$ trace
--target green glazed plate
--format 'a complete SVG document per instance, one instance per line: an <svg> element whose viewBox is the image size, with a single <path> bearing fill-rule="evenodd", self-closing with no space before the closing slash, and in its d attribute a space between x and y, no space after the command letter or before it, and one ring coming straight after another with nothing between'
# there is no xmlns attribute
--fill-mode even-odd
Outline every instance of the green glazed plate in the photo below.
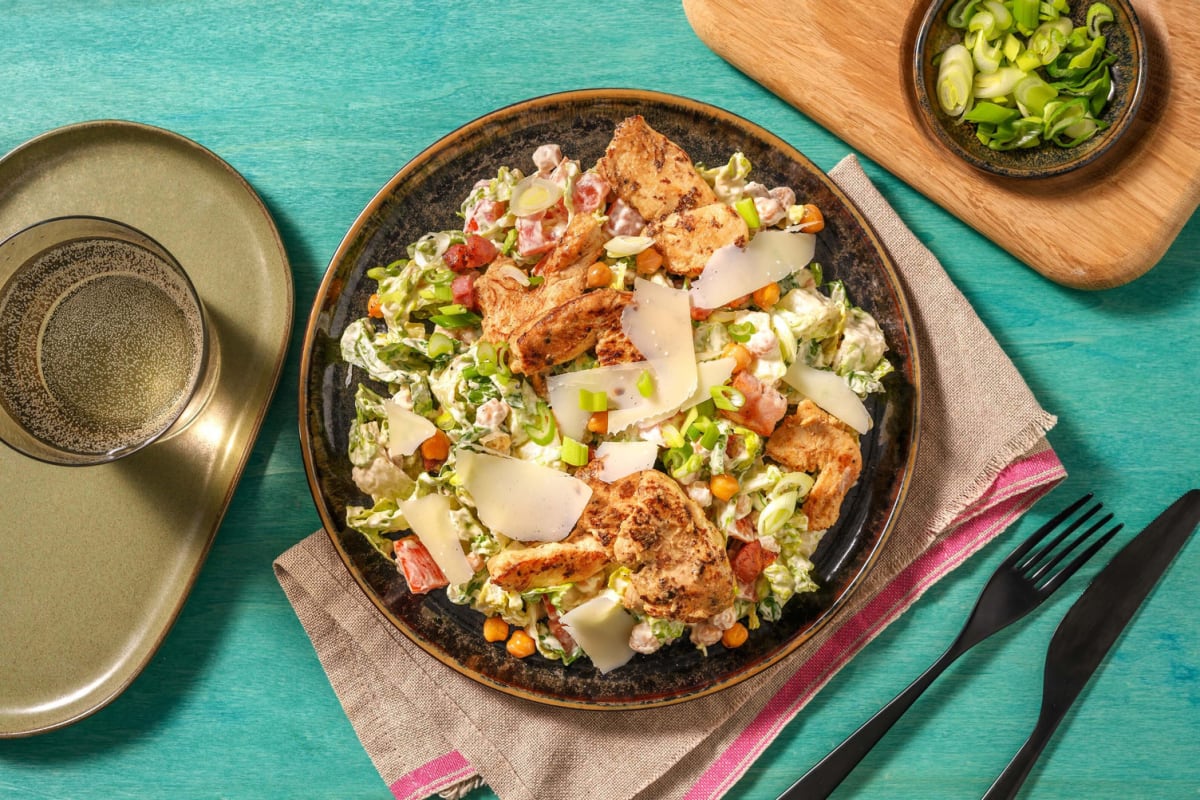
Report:
<svg viewBox="0 0 1200 800"><path fill-rule="evenodd" d="M211 316L222 355L218 383L207 406L186 430L118 462L85 468L47 465L0 446L0 681L0 737L28 736L81 720L113 700L142 671L172 625L200 569L248 457L279 377L292 321L293 295L291 269L274 223L251 186L225 162L198 144L165 130L131 122L97 121L57 129L34 139L0 159L0 237L45 218L78 214L110 217L145 231L172 252L186 269Z"/></svg>

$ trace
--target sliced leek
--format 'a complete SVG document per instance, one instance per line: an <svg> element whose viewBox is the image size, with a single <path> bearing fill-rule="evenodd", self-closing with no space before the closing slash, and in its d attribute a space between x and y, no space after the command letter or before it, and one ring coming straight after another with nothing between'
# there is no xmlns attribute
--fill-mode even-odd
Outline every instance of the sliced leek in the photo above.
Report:
<svg viewBox="0 0 1200 800"><path fill-rule="evenodd" d="M961 44L952 45L942 54L937 82L937 92L940 105L945 113L953 117L959 117L970 107L972 100L972 84L974 76L974 65L971 53Z"/></svg>
<svg viewBox="0 0 1200 800"><path fill-rule="evenodd" d="M1078 146L1109 126L1100 119L1113 91L1111 66L1116 57L1109 53L1102 27L1115 19L1112 9L1101 1L1088 6L1085 25L1074 27L1067 0L955 0L945 16L949 25L964 32L961 42L952 44L938 56L937 96L940 107L947 115L975 125L977 139L991 149L1004 150L1035 147L1046 142L1062 147Z"/></svg>

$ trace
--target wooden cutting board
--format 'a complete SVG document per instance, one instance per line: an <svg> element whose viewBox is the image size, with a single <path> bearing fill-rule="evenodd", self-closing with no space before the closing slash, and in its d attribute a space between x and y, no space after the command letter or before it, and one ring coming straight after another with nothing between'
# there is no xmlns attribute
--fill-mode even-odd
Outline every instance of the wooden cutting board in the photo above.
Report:
<svg viewBox="0 0 1200 800"><path fill-rule="evenodd" d="M1119 146L1086 170L1051 179L1017 180L988 176L945 154L923 130L911 89L910 64L913 42L926 4L903 0L852 3L842 0L763 0L750 6L740 0L682 0L686 15L695 32L714 52L1049 279L1079 289L1100 289L1125 284L1156 265L1200 202L1200 20L1194 0L1139 0L1134 5L1146 32L1150 76L1138 118Z"/></svg>

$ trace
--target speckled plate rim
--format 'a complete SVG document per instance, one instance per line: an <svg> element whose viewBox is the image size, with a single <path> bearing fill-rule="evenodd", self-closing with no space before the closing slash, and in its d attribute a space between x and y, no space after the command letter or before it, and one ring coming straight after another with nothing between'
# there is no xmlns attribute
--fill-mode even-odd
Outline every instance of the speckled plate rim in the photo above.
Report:
<svg viewBox="0 0 1200 800"><path fill-rule="evenodd" d="M513 696L551 706L604 711L637 710L672 705L712 694L740 683L772 667L823 629L853 594L874 565L891 534L909 488L917 455L920 424L920 371L916 337L910 308L893 260L869 222L835 183L793 146L753 122L718 107L685 97L642 89L600 88L567 91L535 97L499 108L448 133L415 155L379 190L354 221L334 253L314 300L302 347L299 388L299 427L302 455L311 492L326 533L347 570L377 610L408 639L444 665L481 684ZM560 698L493 679L466 666L409 627L388 608L353 564L338 535L343 522L333 518L323 496L314 456L314 442L308 422L312 410L309 389L317 333L335 291L340 291L335 273L374 217L400 184L421 172L427 163L444 149L480 133L498 122L531 110L572 103L583 104L593 100L637 101L647 107L666 106L714 117L731 126L746 129L816 176L838 199L859 224L879 256L894 304L900 309L909 365L911 397L907 449L883 527L869 551L861 554L861 566L844 587L836 602L826 608L783 648L731 677L691 692L631 702L582 702Z"/></svg>
<svg viewBox="0 0 1200 800"><path fill-rule="evenodd" d="M225 353L211 400L191 425L212 424L229 438L200 458L214 488L207 505L196 499L194 511L204 515L196 524L199 533L178 546L187 552L158 602L145 604L142 632L121 648L133 656L108 674L99 674L89 689L55 711L29 715L0 709L0 739L32 736L56 730L86 719L117 699L145 669L175 623L205 561L241 477L281 376L292 330L294 295L291 267L281 238L268 208L248 181L219 155L183 135L145 123L116 119L99 119L66 125L41 133L9 151L0 160L0 180L9 180L8 172L33 159L34 163L0 188L0 232L24 228L29 219L13 222L13 216L40 218L91 212L118 219L137 213L138 192L126 192L118 180L109 196L117 206L96 209L93 199L79 196L58 197L38 208L9 209L9 194L40 173L62 169L50 161L38 161L40 156L68 153L74 162L88 161L75 175L85 173L85 181L111 164L95 148L96 137L107 136L129 147L142 147L146 154L169 151L240 199L239 208L246 213L247 233L243 242L262 258L263 275L279 293L267 303L244 304L237 308L240 323L261 323L255 343L264 347L260 364L234 367ZM189 260L190 276L218 274L232 266L215 257L202 264ZM241 403L226 403L225 396L242 387L238 378L254 380L255 394L240 397ZM178 217L174 233L206 229L204 219ZM36 469L62 470L68 475L82 468L49 466L36 462ZM0 531L9 529L11 521L0 504ZM180 503L186 511L192 494L184 493ZM185 488L200 498L199 488L189 483ZM158 529L141 531L146 537L162 534ZM165 192L158 201L174 206ZM53 489L46 486L47 499L52 499ZM89 665L99 671L108 664Z"/></svg>

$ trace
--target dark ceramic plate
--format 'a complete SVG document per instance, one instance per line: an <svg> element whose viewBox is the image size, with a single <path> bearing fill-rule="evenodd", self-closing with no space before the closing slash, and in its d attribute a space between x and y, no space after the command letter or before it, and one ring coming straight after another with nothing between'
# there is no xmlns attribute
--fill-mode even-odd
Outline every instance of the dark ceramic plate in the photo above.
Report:
<svg viewBox="0 0 1200 800"><path fill-rule="evenodd" d="M868 225L840 191L814 165L780 139L727 112L689 100L641 91L595 90L552 95L505 108L466 125L419 154L382 189L354 223L333 258L316 299L306 335L300 383L301 437L311 490L326 529L349 570L381 612L417 645L462 674L511 694L550 704L595 708L638 708L677 702L728 687L769 667L810 637L851 594L885 542L906 490L916 449L917 359L907 308L892 263ZM783 619L753 632L748 643L735 651L714 647L707 658L685 642L635 660L604 676L583 660L567 667L536 655L519 661L481 637L482 615L449 602L441 592L414 597L393 564L344 524L346 506L369 502L352 483L346 435L354 415L353 394L361 373L351 375L339 356L339 339L346 326L362 315L374 284L364 272L403 256L407 245L427 231L458 227L457 205L478 179L494 176L499 165L526 166L537 145L557 142L565 153L589 167L602 155L617 123L632 114L642 114L651 125L681 145L697 162L723 163L738 149L751 159L756 179L768 185L789 185L824 211L828 227L818 237L817 259L829 277L844 280L854 301L875 315L885 332L896 371L890 378L887 399L870 405L876 426L863 440L865 471L844 505L842 520L826 536L814 558L821 590L788 603Z"/></svg>
<svg viewBox="0 0 1200 800"><path fill-rule="evenodd" d="M911 57L917 110L928 130L945 149L978 169L999 176L1015 178L1038 178L1065 174L1098 161L1115 147L1129 129L1141 103L1147 81L1147 61L1145 33L1129 0L1102 0L1113 10L1114 20L1102 28L1108 52L1116 56L1112 69L1113 89L1110 101L1100 119L1109 123L1109 127L1088 141L1071 149L1044 143L1035 148L1000 151L990 150L975 137L975 125L961 122L944 114L937 100L936 85L938 70L932 60L951 45L962 41L962 31L951 28L946 21L946 13L955 0L940 0L930 5L915 35ZM1077 27L1084 24L1090 0L1071 0L1072 20Z"/></svg>

